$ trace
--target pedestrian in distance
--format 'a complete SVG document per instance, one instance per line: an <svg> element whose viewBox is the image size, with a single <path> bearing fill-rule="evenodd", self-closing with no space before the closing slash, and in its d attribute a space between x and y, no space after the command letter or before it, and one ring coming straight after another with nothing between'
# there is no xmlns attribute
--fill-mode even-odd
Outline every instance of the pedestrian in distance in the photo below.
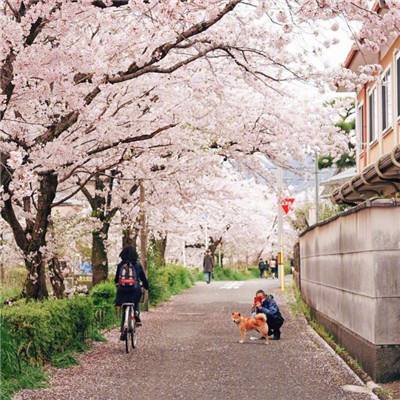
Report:
<svg viewBox="0 0 400 400"><path fill-rule="evenodd" d="M266 315L268 327L268 336L272 336L272 340L280 340L281 334L280 330L284 322L284 319L281 314L278 306L272 295L267 295L263 290L259 290L256 292L255 303L252 310L254 314L262 313Z"/></svg>
<svg viewBox="0 0 400 400"><path fill-rule="evenodd" d="M266 266L266 273L269 274L271 269L270 262L269 264L268 260L265 260Z"/></svg>
<svg viewBox="0 0 400 400"><path fill-rule="evenodd" d="M260 258L258 266L259 270L259 278L263 278L265 273L267 269L267 266L263 258Z"/></svg>
<svg viewBox="0 0 400 400"><path fill-rule="evenodd" d="M273 256L272 255L271 262L271 269L272 279L276 279L277 277L277 259Z"/></svg>
<svg viewBox="0 0 400 400"><path fill-rule="evenodd" d="M138 259L138 255L133 246L127 246L120 253L121 262L118 264L115 277L115 282L117 289L115 304L116 306L121 307L125 303L133 303L135 312L136 326L141 326L140 311L139 303L143 293L143 289L148 290L149 286L147 278L141 265ZM122 332L120 340L125 340Z"/></svg>
<svg viewBox="0 0 400 400"><path fill-rule="evenodd" d="M213 271L214 267L214 261L210 250L208 249L205 254L203 260L203 270L206 282L208 283L206 284L210 284Z"/></svg>
<svg viewBox="0 0 400 400"><path fill-rule="evenodd" d="M292 256L290 259L290 267L292 275L295 269L294 263L294 259Z"/></svg>

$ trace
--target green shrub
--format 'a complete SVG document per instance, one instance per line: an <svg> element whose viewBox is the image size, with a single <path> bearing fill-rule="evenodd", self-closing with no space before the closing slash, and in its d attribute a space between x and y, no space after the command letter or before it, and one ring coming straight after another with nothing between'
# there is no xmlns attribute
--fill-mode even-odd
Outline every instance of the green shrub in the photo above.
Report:
<svg viewBox="0 0 400 400"><path fill-rule="evenodd" d="M115 295L115 285L109 282L105 282L94 287L91 291L89 296L76 296L71 299L65 299L59 300L53 299L40 302L30 302L20 301L10 306L4 307L0 310L1 324L1 372L2 384L1 399L9 399L12 393L20 389L28 387L32 388L41 386L45 383L46 379L41 367L44 362L50 362L57 367L66 367L76 364L74 353L86 350L88 346L88 339L95 340L104 340L100 332L102 328L114 326L118 320L115 311L114 303Z"/></svg>
<svg viewBox="0 0 400 400"><path fill-rule="evenodd" d="M213 272L214 280L230 280L235 281L252 279L255 277L253 273L248 270L245 270L241 271L234 269L230 268L226 268L216 267Z"/></svg>
<svg viewBox="0 0 400 400"><path fill-rule="evenodd" d="M183 290L192 286L195 280L190 270L184 267L169 264L169 265L161 267L157 267L154 262L150 258L148 265L149 295L150 305L156 305L163 301L168 300L171 296L179 293Z"/></svg>
<svg viewBox="0 0 400 400"><path fill-rule="evenodd" d="M95 318L97 325L98 329L103 329L112 327L118 322L119 318L116 312L115 307L116 285L112 282L103 282L93 287L90 292L90 297L92 298L95 309ZM94 333L95 337L98 333Z"/></svg>
<svg viewBox="0 0 400 400"><path fill-rule="evenodd" d="M52 365L57 368L67 368L78 364L78 362L74 356L72 352L68 351L67 352L53 355L50 360Z"/></svg>
<svg viewBox="0 0 400 400"><path fill-rule="evenodd" d="M47 300L39 303L33 302L21 303L8 307L2 309L2 317L6 323L11 335L17 338L18 349L20 356L24 358L31 363L42 363L43 361L50 360L51 356L56 353L61 353L68 349L74 350L80 347L78 344L88 338L90 330L94 324L94 306L91 297L76 297L72 299L56 300Z"/></svg>
<svg viewBox="0 0 400 400"><path fill-rule="evenodd" d="M40 367L30 365L25 361L20 359L18 344L15 337L12 336L4 320L1 320L0 332L1 344L1 350L0 354L1 360L1 371L0 399L5 400L9 400L14 392L26 388L39 388L44 387L47 381L47 377Z"/></svg>

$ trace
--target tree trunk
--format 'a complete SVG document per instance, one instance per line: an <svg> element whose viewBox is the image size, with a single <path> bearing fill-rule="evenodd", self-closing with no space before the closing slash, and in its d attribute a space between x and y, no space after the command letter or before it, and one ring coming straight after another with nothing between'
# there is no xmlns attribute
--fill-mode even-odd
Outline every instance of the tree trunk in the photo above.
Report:
<svg viewBox="0 0 400 400"><path fill-rule="evenodd" d="M161 261L163 264L161 265L165 265L166 263L165 255L166 253L167 239L167 235L160 240L160 255Z"/></svg>
<svg viewBox="0 0 400 400"><path fill-rule="evenodd" d="M133 246L136 251L137 249L137 245L138 229L136 228L129 227L123 230L122 243L122 247L124 248L128 246Z"/></svg>
<svg viewBox="0 0 400 400"><path fill-rule="evenodd" d="M9 185L12 179L7 178L2 181L4 192L10 195L8 199L4 201L4 206L1 210L1 214L3 218L10 226L13 232L16 243L23 253L26 266L28 273L23 290L23 295L28 298L37 299L42 299L48 297L45 275L45 267L42 254L40 249L46 246L46 235L48 228L49 217L51 216L52 204L56 194L58 183L58 177L53 173L44 173L40 175L40 185L37 198L36 213L35 218L26 218L26 229L22 227L19 220L16 215L9 190ZM31 206L25 197L24 202L24 211Z"/></svg>
<svg viewBox="0 0 400 400"><path fill-rule="evenodd" d="M5 277L5 270L4 263L0 261L0 281L2 285L4 285Z"/></svg>
<svg viewBox="0 0 400 400"><path fill-rule="evenodd" d="M92 254L91 258L92 268L92 280L93 286L103 281L107 280L108 274L108 260L106 248L105 244L104 233L101 231L96 231L92 233Z"/></svg>
<svg viewBox="0 0 400 400"><path fill-rule="evenodd" d="M218 238L220 239L214 240L211 236L211 244L209 245L209 249L211 253L211 255L213 259L215 264L216 254L215 254L218 247L218 246L222 244L222 237Z"/></svg>
<svg viewBox="0 0 400 400"><path fill-rule="evenodd" d="M28 271L27 277L24 285L23 292L23 296L30 299L41 300L48 297L48 293L46 284L45 273L45 265L42 254L40 252L36 252L36 254L30 259L25 259L25 264Z"/></svg>
<svg viewBox="0 0 400 400"><path fill-rule="evenodd" d="M154 257L155 263L158 266L165 266L166 263L165 256L167 241L167 234L166 236L159 239L152 238L151 241L154 253Z"/></svg>
<svg viewBox="0 0 400 400"><path fill-rule="evenodd" d="M64 282L64 278L62 272L61 264L57 256L55 256L48 262L50 281L53 289L53 293L56 298L60 299L64 297L65 287Z"/></svg>

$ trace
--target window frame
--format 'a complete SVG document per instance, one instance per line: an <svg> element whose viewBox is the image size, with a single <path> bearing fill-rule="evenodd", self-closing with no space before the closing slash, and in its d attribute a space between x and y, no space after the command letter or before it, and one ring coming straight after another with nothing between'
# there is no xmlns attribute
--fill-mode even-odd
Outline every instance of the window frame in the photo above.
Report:
<svg viewBox="0 0 400 400"><path fill-rule="evenodd" d="M395 61L394 70L395 70L392 77L392 81L394 86L394 92L395 96L392 100L394 104L393 107L394 111L396 114L396 120L400 120L400 51L396 51L395 56Z"/></svg>
<svg viewBox="0 0 400 400"><path fill-rule="evenodd" d="M378 109L378 85L376 84L370 88L367 92L367 129L367 144L370 145L377 143L379 138L379 132ZM374 117L373 121L374 125L373 124L374 130L374 137L371 141L371 127L370 123L371 119L370 106L370 102L371 94L373 94L374 100Z"/></svg>
<svg viewBox="0 0 400 400"><path fill-rule="evenodd" d="M364 112L365 110L363 101L361 101L357 103L356 114L356 124L357 144L357 148L359 153L363 152L365 149L367 143L364 140Z"/></svg>
<svg viewBox="0 0 400 400"><path fill-rule="evenodd" d="M393 73L390 63L389 66L382 72L381 77L380 86L379 84L380 92L380 103L379 105L381 113L380 114L380 119L378 126L378 132L380 129L380 134L384 135L387 132L392 129L393 125L393 104L392 91L393 77ZM386 91L386 113L385 118L387 116L386 127L383 126L384 115L383 98L384 77L389 73L390 74L389 85Z"/></svg>

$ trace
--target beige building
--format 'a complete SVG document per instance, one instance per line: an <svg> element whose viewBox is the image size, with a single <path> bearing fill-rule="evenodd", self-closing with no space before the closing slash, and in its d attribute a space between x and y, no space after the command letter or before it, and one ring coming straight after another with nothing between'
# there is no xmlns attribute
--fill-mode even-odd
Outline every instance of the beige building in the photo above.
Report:
<svg viewBox="0 0 400 400"><path fill-rule="evenodd" d="M381 48L378 53L370 53L354 48L350 51L344 63L344 67L357 72L361 66L371 64L381 64L382 70L376 81L365 84L356 94L356 121L357 143L357 175L333 192L332 200L337 203L346 203L354 205L369 198L382 196L391 197L397 195L400 191L400 40L400 36L396 37L387 45ZM385 10L376 5L375 10L383 14Z"/></svg>

